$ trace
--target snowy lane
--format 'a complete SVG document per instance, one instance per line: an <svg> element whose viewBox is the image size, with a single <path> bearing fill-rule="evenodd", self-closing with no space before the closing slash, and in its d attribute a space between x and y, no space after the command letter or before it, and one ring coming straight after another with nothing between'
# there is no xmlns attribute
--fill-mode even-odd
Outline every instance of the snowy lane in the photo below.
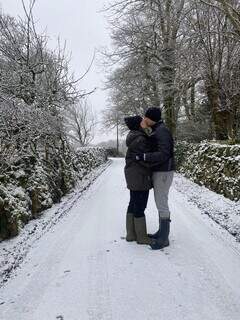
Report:
<svg viewBox="0 0 240 320"><path fill-rule="evenodd" d="M0 291L0 320L49 320L53 319L76 320L135 320L139 319L150 320L178 320L182 319L195 320L240 320L240 250L229 235L224 232L209 218L200 214L199 210L187 202L182 195L172 188L170 199L172 218L171 246L163 251L150 251L148 247L129 243L120 238L125 235L125 213L128 197L123 175L123 161L117 159L95 182L71 210L71 214L65 217L36 243L29 253L25 262L17 272L16 277L10 280ZM147 212L148 231L154 231L157 224L157 215L153 199L151 196Z"/></svg>

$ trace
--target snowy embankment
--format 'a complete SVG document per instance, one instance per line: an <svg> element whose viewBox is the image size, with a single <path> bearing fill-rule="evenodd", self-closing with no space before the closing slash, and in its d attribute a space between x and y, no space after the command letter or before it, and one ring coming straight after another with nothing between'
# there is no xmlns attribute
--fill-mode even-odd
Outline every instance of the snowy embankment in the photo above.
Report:
<svg viewBox="0 0 240 320"><path fill-rule="evenodd" d="M13 239L0 242L0 287L5 282L6 282L14 270L18 268L23 261L33 244L52 228L52 227L58 223L61 218L67 215L76 203L83 195L83 194L98 176L110 165L111 161L105 163L94 169L88 174L85 175L81 181L79 181L75 190L70 193L66 196L62 198L60 203L54 205L49 209L43 212L40 218L31 221L21 230L19 235Z"/></svg>
<svg viewBox="0 0 240 320"><path fill-rule="evenodd" d="M106 149L101 148L81 148L76 152L69 149L57 153L49 154L45 157L41 155L33 155L24 157L16 160L12 163L7 163L1 167L0 176L0 241L17 235L23 226L33 219L40 217L44 210L48 209L55 203L59 202L61 198L73 189L79 181L80 181L93 169L107 161Z"/></svg>
<svg viewBox="0 0 240 320"><path fill-rule="evenodd" d="M207 143L196 144L184 142L179 142L176 147L176 155L179 172L189 178L193 181L210 189L232 200L236 201L240 200L240 145L225 145L214 143Z"/></svg>
<svg viewBox="0 0 240 320"><path fill-rule="evenodd" d="M200 209L202 214L206 214L207 215L224 228L231 234L236 237L237 240L240 241L240 201L235 202L204 187L199 185L184 177L180 174L175 174L174 184L174 188L189 202L194 204Z"/></svg>
<svg viewBox="0 0 240 320"><path fill-rule="evenodd" d="M191 202L198 206L202 213L208 215L216 222L228 231L240 242L240 145L224 145L213 143L209 143L193 144L185 142L179 142L176 147L176 151L178 170L181 174L177 174L174 181L175 188L184 196L186 200ZM182 175L186 177L185 179Z"/></svg>

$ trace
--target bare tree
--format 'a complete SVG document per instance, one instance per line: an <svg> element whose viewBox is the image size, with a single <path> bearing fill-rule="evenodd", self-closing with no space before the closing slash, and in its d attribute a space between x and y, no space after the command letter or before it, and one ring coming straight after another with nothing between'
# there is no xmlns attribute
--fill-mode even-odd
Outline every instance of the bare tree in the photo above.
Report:
<svg viewBox="0 0 240 320"><path fill-rule="evenodd" d="M176 102L175 100L177 91L176 86L176 70L178 55L178 41L182 21L187 9L187 1L182 0L178 2L167 0L162 1L156 0L147 2L142 0L134 1L127 0L114 3L110 9L114 17L110 22L113 30L112 35L114 46L113 54L108 54L112 61L123 62L126 69L131 66L134 59L138 65L138 69L141 73L143 79L142 84L144 88L144 98L150 97L149 104L157 106L162 105L164 112L167 125L174 134L176 129ZM129 68L130 72L134 68Z"/></svg>
<svg viewBox="0 0 240 320"><path fill-rule="evenodd" d="M240 5L238 0L199 0L202 2L212 7L224 12L229 20L233 26L239 37L240 35L240 10L239 12Z"/></svg>
<svg viewBox="0 0 240 320"><path fill-rule="evenodd" d="M65 117L66 127L67 132L70 139L74 145L84 147L89 145L92 141L94 139L95 129L97 122L96 117L93 112L92 108L86 99L80 101L76 104L72 105L67 108Z"/></svg>
<svg viewBox="0 0 240 320"><path fill-rule="evenodd" d="M232 115L234 111L229 100L231 95L227 94L225 82L228 82L228 87L230 84L230 79L227 80L226 76L230 71L235 72L232 68L232 63L238 55L240 47L233 37L229 35L232 30L232 26L230 25L223 12L201 3L195 0L193 12L193 16L189 18L190 24L188 27L191 37L196 36L195 42L191 42L189 49L194 50L197 48L197 55L196 55L199 65L198 71L199 70L201 77L205 84L205 92L210 104L212 113L213 133L215 138L219 140L228 139L233 139L233 126Z"/></svg>
<svg viewBox="0 0 240 320"><path fill-rule="evenodd" d="M113 107L112 107L105 110L103 117L103 122L102 120L103 126L103 130L105 131L112 130L116 130L116 146L117 154L119 154L119 143L120 137L119 137L121 132L124 132L125 128L124 123L124 115L118 110L119 106L117 104L114 109Z"/></svg>
<svg viewBox="0 0 240 320"><path fill-rule="evenodd" d="M50 51L47 47L47 37L44 33L39 35L36 31L33 13L34 6L36 1L31 1L28 10L24 1L22 1L25 13L25 19L15 19L4 14L0 14L0 70L1 74L0 85L0 95L3 94L16 98L21 99L29 105L36 104L40 107L54 106L61 108L68 103L72 103L84 93L79 91L77 87L77 82L69 71L69 59L66 53L66 45L61 46L59 41L56 51Z"/></svg>
<svg viewBox="0 0 240 320"><path fill-rule="evenodd" d="M110 8L110 23L112 30L113 50L104 54L109 59L110 73L106 87L110 90L110 103L112 111L121 115L142 114L149 105L161 106L167 125L175 135L177 124L189 122L183 127L196 129L201 137L213 137L219 140L225 139L236 140L239 130L238 122L239 116L239 42L236 36L236 28L233 24L223 8L223 2L228 2L228 7L237 19L239 6L236 0L228 1L192 0L178 1L164 0L166 1L154 0L148 2L140 0L125 0L114 2ZM204 133L200 125L207 126ZM197 133L190 136L197 136ZM207 117L206 122L203 117Z"/></svg>
<svg viewBox="0 0 240 320"><path fill-rule="evenodd" d="M78 86L79 81L74 79L69 67L70 58L66 53L66 45L62 46L59 41L56 51L48 49L47 34L38 34L36 30L33 15L35 0L29 3L29 9L22 0L25 14L24 18L14 18L1 12L0 17L0 131L0 167L24 156L29 155L49 161L53 156L65 157L69 142L63 123L63 114L65 109L88 94L84 90L80 90ZM89 127L84 127L85 132L82 138L83 143L87 143L90 134ZM90 116L88 111L83 117ZM81 80L90 69L80 78Z"/></svg>

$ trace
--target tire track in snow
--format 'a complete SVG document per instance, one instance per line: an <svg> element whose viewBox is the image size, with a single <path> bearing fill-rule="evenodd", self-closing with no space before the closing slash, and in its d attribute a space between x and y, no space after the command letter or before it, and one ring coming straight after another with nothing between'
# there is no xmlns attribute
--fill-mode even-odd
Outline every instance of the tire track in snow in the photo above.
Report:
<svg viewBox="0 0 240 320"><path fill-rule="evenodd" d="M112 313L111 306L110 289L108 271L108 260L106 256L106 252L100 251L94 256L89 256L88 259L89 267L88 282L88 286L89 304L87 310L89 316L89 320L114 320Z"/></svg>

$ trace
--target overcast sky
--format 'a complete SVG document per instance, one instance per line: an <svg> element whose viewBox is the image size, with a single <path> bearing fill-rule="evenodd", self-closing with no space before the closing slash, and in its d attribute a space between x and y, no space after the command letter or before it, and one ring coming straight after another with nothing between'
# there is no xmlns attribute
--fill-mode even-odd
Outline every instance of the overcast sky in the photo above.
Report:
<svg viewBox="0 0 240 320"><path fill-rule="evenodd" d="M106 20L103 13L99 13L104 4L104 0L37 0L34 13L35 19L38 25L38 30L43 31L45 28L50 39L50 46L53 47L57 45L57 41L58 35L64 42L66 39L69 52L72 52L72 68L77 78L83 74L88 67L92 59L94 53L94 49L104 46L110 46L110 41L109 32ZM104 76L102 71L95 63L88 75L80 84L83 89L91 90L97 86L98 90L90 98L93 108L97 113L99 119L102 111L106 107L107 93L101 89L103 85ZM4 12L14 16L23 15L21 0L0 0L1 6ZM107 135L98 130L95 142L106 140L114 136L111 133Z"/></svg>

